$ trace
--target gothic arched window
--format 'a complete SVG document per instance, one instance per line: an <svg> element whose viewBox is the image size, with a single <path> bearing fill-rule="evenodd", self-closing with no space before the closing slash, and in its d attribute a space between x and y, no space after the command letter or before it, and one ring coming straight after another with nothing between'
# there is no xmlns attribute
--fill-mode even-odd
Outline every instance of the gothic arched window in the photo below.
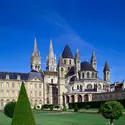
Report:
<svg viewBox="0 0 125 125"><path fill-rule="evenodd" d="M70 58L69 63L71 66L71 60Z"/></svg>
<svg viewBox="0 0 125 125"><path fill-rule="evenodd" d="M79 85L77 85L77 90L79 90Z"/></svg>
<svg viewBox="0 0 125 125"><path fill-rule="evenodd" d="M92 78L94 78L94 72L92 72Z"/></svg>
<svg viewBox="0 0 125 125"><path fill-rule="evenodd" d="M90 76L89 72L87 72L87 78L91 77Z"/></svg>
<svg viewBox="0 0 125 125"><path fill-rule="evenodd" d="M82 73L82 78L84 78L84 73Z"/></svg>

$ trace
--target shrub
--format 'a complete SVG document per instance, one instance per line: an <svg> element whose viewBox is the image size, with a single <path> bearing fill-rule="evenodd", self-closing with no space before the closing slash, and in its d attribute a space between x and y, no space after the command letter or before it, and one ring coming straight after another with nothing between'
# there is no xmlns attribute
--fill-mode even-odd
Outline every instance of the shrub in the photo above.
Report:
<svg viewBox="0 0 125 125"><path fill-rule="evenodd" d="M103 104L102 102L98 110L98 113L102 113Z"/></svg>
<svg viewBox="0 0 125 125"><path fill-rule="evenodd" d="M91 109L90 108L90 105L88 104L87 104L83 107L87 110Z"/></svg>
<svg viewBox="0 0 125 125"><path fill-rule="evenodd" d="M23 81L22 83L19 95L18 100L15 107L14 112L14 114L12 120L11 125L36 125L34 117L32 111L30 103L28 97L25 87Z"/></svg>
<svg viewBox="0 0 125 125"><path fill-rule="evenodd" d="M76 103L75 105L74 112L78 112L78 107Z"/></svg>
<svg viewBox="0 0 125 125"><path fill-rule="evenodd" d="M12 118L13 116L16 103L17 102L10 102L6 104L4 108L4 113L7 117Z"/></svg>
<svg viewBox="0 0 125 125"><path fill-rule="evenodd" d="M114 119L119 119L119 116L120 118L123 114L123 106L121 105L122 104L116 101L110 101L108 102L107 102L103 105L102 110L102 114L104 118L109 119L110 119L110 125L113 125Z"/></svg>
<svg viewBox="0 0 125 125"><path fill-rule="evenodd" d="M53 111L53 105L50 105L50 111Z"/></svg>
<svg viewBox="0 0 125 125"><path fill-rule="evenodd" d="M67 111L66 105L63 105L63 111Z"/></svg>
<svg viewBox="0 0 125 125"><path fill-rule="evenodd" d="M54 106L54 108L59 109L60 107L61 106L58 105Z"/></svg>

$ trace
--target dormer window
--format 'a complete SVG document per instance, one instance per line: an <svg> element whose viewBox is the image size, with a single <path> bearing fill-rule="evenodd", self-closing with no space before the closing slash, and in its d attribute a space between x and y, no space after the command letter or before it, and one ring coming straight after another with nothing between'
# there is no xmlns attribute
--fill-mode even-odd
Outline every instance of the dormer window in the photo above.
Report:
<svg viewBox="0 0 125 125"><path fill-rule="evenodd" d="M20 80L20 75L17 75L17 80Z"/></svg>
<svg viewBox="0 0 125 125"><path fill-rule="evenodd" d="M6 79L9 79L9 74L6 74Z"/></svg>

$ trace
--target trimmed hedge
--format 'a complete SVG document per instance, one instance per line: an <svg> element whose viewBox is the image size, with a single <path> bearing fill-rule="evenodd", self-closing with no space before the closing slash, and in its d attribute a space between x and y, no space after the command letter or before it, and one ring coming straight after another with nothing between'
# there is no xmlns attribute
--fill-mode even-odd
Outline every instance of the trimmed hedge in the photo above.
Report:
<svg viewBox="0 0 125 125"><path fill-rule="evenodd" d="M54 106L52 104L50 105L46 104L42 106L42 109L49 109Z"/></svg>
<svg viewBox="0 0 125 125"><path fill-rule="evenodd" d="M78 108L81 109L86 107L86 105L88 105L92 108L97 108L95 109L100 108L100 106L106 102L108 101L93 101L91 102L79 102L73 103L69 103L69 109L74 109L75 108L75 104L77 104ZM123 100L114 100L120 102L124 107L125 109L125 99L121 99ZM109 101L110 101L110 100L109 99ZM112 99L112 101L113 101L113 100Z"/></svg>

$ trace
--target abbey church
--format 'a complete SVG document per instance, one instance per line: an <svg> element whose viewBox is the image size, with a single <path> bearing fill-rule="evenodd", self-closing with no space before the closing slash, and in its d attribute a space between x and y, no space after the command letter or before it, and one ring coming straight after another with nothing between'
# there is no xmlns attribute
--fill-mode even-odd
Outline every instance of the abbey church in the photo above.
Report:
<svg viewBox="0 0 125 125"><path fill-rule="evenodd" d="M59 59L57 64L57 62L56 57L53 50L52 40L50 40L49 51L48 55L46 59L46 71L43 71L41 67L41 61L40 54L38 50L36 38L35 37L34 44L34 50L31 56L30 71L26 73L16 72L0 72L0 110L4 108L5 104L11 101L15 101L17 100L22 80L23 82L24 80L29 99L32 107L40 105L49 104L60 105L67 104L73 102L83 102L88 101L99 100L105 98L109 98L107 97L102 95L106 93L111 93L110 80L110 70L107 60L104 66L103 75L104 73L104 78L98 78L97 64L95 52L93 51L91 56L90 61L81 61L80 56L78 49L77 48L76 52L74 56L68 44L66 44L63 51L60 55ZM115 98L114 94L111 98Z"/></svg>

